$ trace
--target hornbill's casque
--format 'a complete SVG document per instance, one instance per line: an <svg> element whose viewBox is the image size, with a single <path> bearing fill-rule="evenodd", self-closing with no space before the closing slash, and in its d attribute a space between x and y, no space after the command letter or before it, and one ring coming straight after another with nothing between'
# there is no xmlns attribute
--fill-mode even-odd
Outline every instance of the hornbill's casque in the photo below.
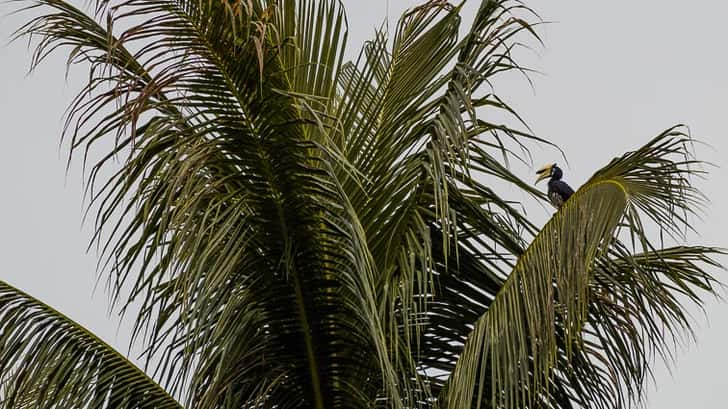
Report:
<svg viewBox="0 0 728 409"><path fill-rule="evenodd" d="M550 177L548 184L548 197L550 201L557 209L561 207L566 200L574 193L573 189L567 184L561 180L563 173L561 169L554 163L545 166L537 171L538 176L536 183L542 180Z"/></svg>

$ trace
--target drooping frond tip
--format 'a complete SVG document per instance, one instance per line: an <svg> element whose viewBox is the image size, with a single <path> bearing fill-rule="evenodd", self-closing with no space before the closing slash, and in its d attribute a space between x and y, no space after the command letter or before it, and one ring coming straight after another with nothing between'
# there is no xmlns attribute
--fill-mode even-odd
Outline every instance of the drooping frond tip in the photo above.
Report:
<svg viewBox="0 0 728 409"><path fill-rule="evenodd" d="M693 230L690 217L699 214L706 197L693 185L691 178L705 174L700 161L695 158L692 149L694 142L691 138L686 127L682 125L677 125L664 131L638 150L632 151L611 162L592 177L589 182L595 182L613 180L621 186L629 198L629 207L625 217L633 244L640 244L648 251L651 246L645 226L646 221L653 223L660 231L666 233L676 240L684 239L687 231Z"/></svg>
<svg viewBox="0 0 728 409"><path fill-rule="evenodd" d="M93 334L54 309L0 280L0 366L0 408L26 408L47 409L61 407L86 407L90 409L102 409L111 407L123 409L182 409L181 405L154 381L127 359Z"/></svg>

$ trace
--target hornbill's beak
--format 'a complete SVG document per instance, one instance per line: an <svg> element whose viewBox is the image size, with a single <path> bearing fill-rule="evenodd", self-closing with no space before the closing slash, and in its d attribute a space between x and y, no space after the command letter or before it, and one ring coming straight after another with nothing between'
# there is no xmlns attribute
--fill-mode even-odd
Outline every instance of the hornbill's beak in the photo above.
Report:
<svg viewBox="0 0 728 409"><path fill-rule="evenodd" d="M554 165L556 164L549 164L538 170L537 173L538 176L535 182L535 184L536 184L542 180L546 179L551 176L551 171Z"/></svg>

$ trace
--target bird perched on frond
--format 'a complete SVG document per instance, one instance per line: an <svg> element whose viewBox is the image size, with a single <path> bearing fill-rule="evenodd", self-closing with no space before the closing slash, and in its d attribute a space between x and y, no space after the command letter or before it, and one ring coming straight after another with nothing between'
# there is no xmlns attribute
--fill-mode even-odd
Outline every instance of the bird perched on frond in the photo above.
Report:
<svg viewBox="0 0 728 409"><path fill-rule="evenodd" d="M550 177L547 194L550 201L557 209L561 207L566 200L573 195L574 191L569 185L561 180L563 173L561 169L554 163L545 166L539 170L537 172L538 177L535 183Z"/></svg>

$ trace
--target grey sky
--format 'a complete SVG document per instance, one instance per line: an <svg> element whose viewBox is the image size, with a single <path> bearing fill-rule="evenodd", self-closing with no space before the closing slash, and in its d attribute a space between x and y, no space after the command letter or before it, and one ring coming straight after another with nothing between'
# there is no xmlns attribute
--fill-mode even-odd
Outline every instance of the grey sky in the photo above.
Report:
<svg viewBox="0 0 728 409"><path fill-rule="evenodd" d="M728 3L721 1L620 1L603 2L526 0L549 24L543 27L545 46L526 56L525 62L545 74L533 76L534 90L522 80L514 78L495 84L500 95L508 98L538 134L559 144L568 156L565 179L576 188L609 159L639 145L674 123L688 123L694 137L713 146L697 146L698 157L719 165L700 186L711 200L704 219L695 223L701 237L691 236L688 242L724 246L728 222L723 213L727 207L728 141L724 132L728 100L728 55L724 43L728 36ZM65 150L57 148L63 110L83 79L82 70L76 70L66 83L63 56L56 56L30 77L26 76L29 58L24 42L0 48L0 116L2 141L0 145L0 276L61 310L124 351L128 339L123 328L116 334L117 320L108 317L103 286L91 297L95 281L95 253L85 254L90 228L81 229L81 175L77 161L69 176L65 177ZM707 320L696 310L697 343L680 349L672 376L661 366L656 373L656 388L651 388L648 398L649 408L723 408L728 382L723 370L728 365L728 335L728 305L709 300L706 310ZM350 50L355 50L385 18L387 2L346 0L350 25ZM23 20L13 16L0 19L0 39L4 40ZM389 0L389 12L392 28L401 9L419 2ZM533 150L536 165L559 159L552 149ZM9 12L8 3L1 3L0 14ZM470 11L479 2L470 0Z"/></svg>

